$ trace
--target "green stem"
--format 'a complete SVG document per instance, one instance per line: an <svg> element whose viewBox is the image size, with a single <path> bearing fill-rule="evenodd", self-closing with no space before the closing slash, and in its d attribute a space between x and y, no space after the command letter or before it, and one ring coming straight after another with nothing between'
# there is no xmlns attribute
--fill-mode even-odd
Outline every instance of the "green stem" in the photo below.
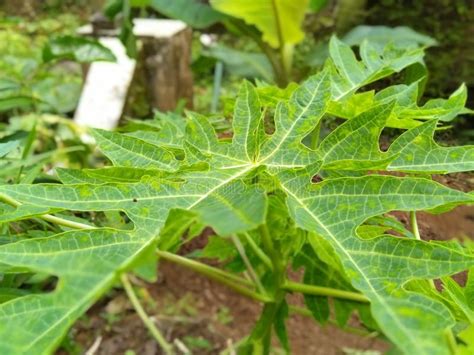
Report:
<svg viewBox="0 0 474 355"><path fill-rule="evenodd" d="M266 293L264 288L260 281L260 280L255 271L246 254L245 249L242 244L240 240L236 235L232 234L230 237L234 244L248 270L250 277L257 287L258 291L263 294L265 294Z"/></svg>
<svg viewBox="0 0 474 355"><path fill-rule="evenodd" d="M280 299L278 302L266 303L261 313L260 317L252 331L248 339L249 343L253 343L254 348L253 350L253 354L269 354L269 350L271 341L272 331L272 327L280 305L281 301Z"/></svg>
<svg viewBox="0 0 474 355"><path fill-rule="evenodd" d="M231 23L240 30L243 34L248 36L255 41L255 42L266 56L271 64L275 77L276 82L280 87L284 87L288 84L284 79L285 75L284 72L284 68L281 67L281 64L278 60L278 55L273 48L272 48L261 39L258 34L254 33L242 21L238 20L231 20Z"/></svg>
<svg viewBox="0 0 474 355"><path fill-rule="evenodd" d="M261 346L258 350L265 354L268 354L271 341L272 332L272 328L275 322L275 318L278 312L283 305L285 301L286 292L282 286L285 282L286 270L287 265L284 263L284 259L279 250L275 247L266 224L262 224L259 228L265 253L269 255L272 263L272 275L271 291L273 295L273 302L265 304L259 319L253 329L249 338L249 342L253 342L254 346ZM258 351L254 348L254 352Z"/></svg>
<svg viewBox="0 0 474 355"><path fill-rule="evenodd" d="M410 211L410 218L412 230L413 235L414 235L417 240L421 240L421 238L418 226L416 215L416 211Z"/></svg>
<svg viewBox="0 0 474 355"><path fill-rule="evenodd" d="M259 229L261 236L263 245L266 250L266 252L270 257L273 267L273 271L277 273L279 269L282 269L282 264L280 256L277 252L274 247L272 238L271 237L267 226L264 224L259 227Z"/></svg>
<svg viewBox="0 0 474 355"><path fill-rule="evenodd" d="M174 354L174 351L172 345L168 343L164 337L159 330L148 316L139 301L126 274L125 273L121 275L121 280L126 293L137 313L142 320L145 325L161 347L165 353L169 355Z"/></svg>
<svg viewBox="0 0 474 355"><path fill-rule="evenodd" d="M454 355L458 353L457 348L457 343L453 333L451 329L447 329L445 332L445 335L447 339L450 352L450 354Z"/></svg>
<svg viewBox="0 0 474 355"><path fill-rule="evenodd" d="M203 273L208 273L217 275L242 284L249 287L254 287L253 283L243 278L214 267L205 264L194 260L165 251L157 250L156 252L158 256L169 261L173 262L192 269L198 272Z"/></svg>
<svg viewBox="0 0 474 355"><path fill-rule="evenodd" d="M290 68L291 64L289 58L287 58L287 54L285 50L285 43L282 30L282 25L280 20L279 11L277 5L276 0L272 0L272 6L274 14L275 24L277 31L278 40L279 44L280 60L283 73L283 78L280 79L283 85L287 84L289 80Z"/></svg>
<svg viewBox="0 0 474 355"><path fill-rule="evenodd" d="M38 120L35 117L33 124L33 125L27 138L25 146L21 157L22 161L25 161L30 153L32 147L36 136L36 129ZM16 182L16 183L20 183L21 176L23 172L25 165L21 165L17 175Z"/></svg>
<svg viewBox="0 0 474 355"><path fill-rule="evenodd" d="M245 286L252 287L256 286L252 282L221 270L190 259L167 252L158 250L157 255L164 259L188 268L204 275L233 289L237 292L245 296L264 303L271 302L272 300L266 296L249 289Z"/></svg>
<svg viewBox="0 0 474 355"><path fill-rule="evenodd" d="M416 212L417 211L410 211L410 221L412 229L412 232L414 236L417 240L421 240L421 238L417 221ZM437 292L437 290L434 281L431 279L428 280L428 281L435 292Z"/></svg>
<svg viewBox="0 0 474 355"><path fill-rule="evenodd" d="M243 233L243 234L251 248L264 264L271 270L273 270L273 266L271 261L268 257L263 251L255 242L253 238L247 233Z"/></svg>
<svg viewBox="0 0 474 355"><path fill-rule="evenodd" d="M359 293L331 288L304 284L290 281L287 281L283 286L284 289L290 291L298 292L306 294L321 296L325 296L342 299L365 303L370 301L363 295Z"/></svg>
<svg viewBox="0 0 474 355"><path fill-rule="evenodd" d="M96 227L81 223L72 221L58 217L49 214L45 214L38 217L46 221L59 225L74 229L95 229ZM4 194L0 193L0 200L14 207L18 207L22 204L15 200Z"/></svg>

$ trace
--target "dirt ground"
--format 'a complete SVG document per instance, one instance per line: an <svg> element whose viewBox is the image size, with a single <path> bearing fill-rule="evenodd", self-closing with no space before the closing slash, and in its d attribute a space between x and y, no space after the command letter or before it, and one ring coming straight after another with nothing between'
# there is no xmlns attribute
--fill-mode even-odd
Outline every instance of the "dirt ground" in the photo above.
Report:
<svg viewBox="0 0 474 355"><path fill-rule="evenodd" d="M135 279L137 285L141 286L140 295L148 311L168 339L179 339L177 346L194 354L217 354L224 350L232 355L236 343L250 331L260 312L261 305L235 293L225 287L180 266L164 262L159 265L159 281L154 284L147 284ZM93 307L73 329L70 337L84 350L96 345L96 354L104 355L121 354L142 354L147 355L160 354L160 350L143 325L121 290L117 289ZM391 346L371 333L363 336L339 329L331 325L322 327L308 317L299 315L291 315L287 325L293 354L300 355L312 354L319 355L354 354L358 351L372 351L376 354L388 350ZM447 240L455 238L474 238L474 207L460 207L441 215L433 215L426 213L418 213L418 220L422 238L426 240ZM465 174L456 174L448 177L437 177L438 181L453 188L465 191L474 190L474 176ZM409 218L405 212L393 212L401 222L408 223ZM292 295L289 302L294 305L303 305L302 299L296 295ZM460 274L455 279L462 284L466 275ZM283 353L275 342L275 354ZM352 326L357 326L357 318L351 321ZM69 353L63 349L57 352L61 354ZM200 244L205 242L206 236L200 239Z"/></svg>

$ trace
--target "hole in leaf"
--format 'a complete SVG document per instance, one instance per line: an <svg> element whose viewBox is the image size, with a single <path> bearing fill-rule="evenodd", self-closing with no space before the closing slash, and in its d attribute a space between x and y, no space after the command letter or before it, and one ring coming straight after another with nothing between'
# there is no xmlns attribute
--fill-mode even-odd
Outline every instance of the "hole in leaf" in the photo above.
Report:
<svg viewBox="0 0 474 355"><path fill-rule="evenodd" d="M400 238L413 238L413 235L411 231L411 227L409 224L409 218L407 212L393 211L382 215L370 218L363 223L357 230L358 235L363 239L370 239L382 235L391 235Z"/></svg>
<svg viewBox="0 0 474 355"><path fill-rule="evenodd" d="M379 138L379 148L382 152L386 152L398 136L403 133L403 131L398 129L388 127L384 127Z"/></svg>
<svg viewBox="0 0 474 355"><path fill-rule="evenodd" d="M59 279L58 277L43 273L21 272L8 272L4 273L0 273L0 304L17 298L32 294L45 294L53 292L57 287Z"/></svg>
<svg viewBox="0 0 474 355"><path fill-rule="evenodd" d="M264 128L264 132L269 135L273 134L275 130L275 126L274 115L275 114L274 110L269 109L265 111L263 119Z"/></svg>

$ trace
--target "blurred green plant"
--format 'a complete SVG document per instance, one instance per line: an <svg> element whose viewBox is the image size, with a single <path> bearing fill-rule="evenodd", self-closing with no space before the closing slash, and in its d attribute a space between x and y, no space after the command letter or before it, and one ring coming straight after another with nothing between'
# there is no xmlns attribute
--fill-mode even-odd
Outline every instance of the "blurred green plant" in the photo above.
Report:
<svg viewBox="0 0 474 355"><path fill-rule="evenodd" d="M1 159L0 179L5 182L22 182L27 181L31 183L37 179L41 181L55 181L47 172L59 166L70 166L81 167L89 165L91 150L87 144L83 143L81 136L85 134L85 130L77 126L69 119L49 114L36 114L32 113L9 118L9 123L0 123L0 155Z"/></svg>
<svg viewBox="0 0 474 355"><path fill-rule="evenodd" d="M115 61L114 55L97 41L74 36L70 34L78 22L74 21L68 25L64 25L61 21L70 21L71 16L63 16L56 20L41 20L36 23L25 24L24 20L17 18L7 18L0 22L0 114L35 112L47 112L64 114L73 111L77 104L82 85L82 74L81 67L72 63L87 63L99 60ZM68 35L61 35L57 33L65 33Z"/></svg>

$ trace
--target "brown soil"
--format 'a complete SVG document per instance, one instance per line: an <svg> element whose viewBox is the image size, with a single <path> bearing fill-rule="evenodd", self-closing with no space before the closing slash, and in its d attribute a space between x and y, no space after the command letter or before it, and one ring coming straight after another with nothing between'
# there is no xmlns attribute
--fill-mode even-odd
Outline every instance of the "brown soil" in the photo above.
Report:
<svg viewBox="0 0 474 355"><path fill-rule="evenodd" d="M135 279L136 284L140 286L140 295L150 315L154 316L159 328L163 330L167 339L180 339L181 343L194 354L217 354L221 351L235 349L235 344L249 333L256 320L261 309L261 305L235 293L225 287L182 267L164 262L159 267L160 277L157 283L147 284ZM101 355L122 354L131 349L137 354L160 354L159 348L151 338L121 290L114 290L102 301L91 309L85 318L78 322L70 335L83 350L89 349L94 342L101 342L96 352ZM317 324L310 318L298 315L291 315L287 324L293 353L297 355L316 354L344 354L349 349L386 351L391 347L378 337L352 334L330 325L323 327ZM463 206L441 215L433 215L426 213L418 213L418 221L423 240L447 240L455 238L474 238L474 207ZM453 188L465 191L474 190L474 180L472 175L456 174L448 177L438 177L438 181ZM409 219L405 212L392 212L398 219L407 224ZM302 299L295 295L290 295L290 304L302 305ZM464 280L466 275L460 274L456 278L461 284ZM206 242L206 236L195 241L200 245ZM357 319L353 318L351 324L357 327ZM67 353L63 349L57 353ZM275 349L279 348L276 341Z"/></svg>

